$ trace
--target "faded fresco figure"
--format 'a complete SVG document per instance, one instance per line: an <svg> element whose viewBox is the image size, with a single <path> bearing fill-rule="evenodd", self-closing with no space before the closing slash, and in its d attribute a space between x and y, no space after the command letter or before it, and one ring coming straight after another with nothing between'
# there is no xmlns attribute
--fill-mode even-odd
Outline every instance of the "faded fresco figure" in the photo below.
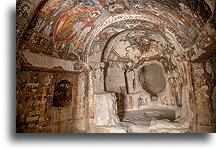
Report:
<svg viewBox="0 0 216 148"><path fill-rule="evenodd" d="M21 8L21 9L17 11L17 17L21 17L28 18L29 16L28 17L28 12L30 9L30 7L28 5L24 4Z"/></svg>

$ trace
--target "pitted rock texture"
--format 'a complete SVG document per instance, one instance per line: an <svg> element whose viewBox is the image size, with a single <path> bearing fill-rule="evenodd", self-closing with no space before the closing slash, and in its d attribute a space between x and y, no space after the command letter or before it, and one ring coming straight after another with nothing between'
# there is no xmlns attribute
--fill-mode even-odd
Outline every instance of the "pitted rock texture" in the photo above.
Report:
<svg viewBox="0 0 216 148"><path fill-rule="evenodd" d="M161 66L157 64L149 64L151 65L144 66L141 70L140 72L139 79L144 90L145 90L151 94L153 95L151 96L156 96L163 91L166 86L166 80L163 74L163 70Z"/></svg>

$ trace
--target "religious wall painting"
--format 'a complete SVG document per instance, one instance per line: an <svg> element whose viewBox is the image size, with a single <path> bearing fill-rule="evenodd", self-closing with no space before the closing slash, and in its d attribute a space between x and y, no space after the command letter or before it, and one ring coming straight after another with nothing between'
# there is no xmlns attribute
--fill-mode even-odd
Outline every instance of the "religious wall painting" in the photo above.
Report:
<svg viewBox="0 0 216 148"><path fill-rule="evenodd" d="M168 22L174 26L177 26L176 29L182 31L186 36L190 36L192 37L188 40L192 39L191 40L192 43L197 37L197 33L196 29L190 24L194 22L194 18L192 15L193 19L188 19L183 15L178 12L182 10L180 10L179 6L171 4L166 2L164 6L169 6L164 8L159 5L158 5L155 3L153 7L151 5L151 8L147 7L148 6L150 2L146 2L146 4L145 3L144 1L138 1L132 0L129 2L131 6L131 7L135 7L136 5L140 3L141 6L145 6L146 5L146 7L140 10L138 9L132 10L137 11L141 11L145 12L149 11L153 14L160 17L162 19ZM200 23L196 23L195 26L196 26ZM171 7L175 8L177 9L171 9ZM166 1L162 2L163 3ZM142 4L143 3L145 4ZM183 26L185 27L182 27Z"/></svg>
<svg viewBox="0 0 216 148"><path fill-rule="evenodd" d="M188 40L184 35L183 33L178 30L169 23L162 19L151 14L147 13L141 13L137 14L133 13L126 13L124 14L115 16L103 22L101 25L90 32L89 37L86 41L85 48L87 48L87 51L90 51L94 42L98 42L99 39L103 42L107 42L107 37L108 39L110 31L104 32L106 28L110 27L111 32L120 32L125 30L125 29L146 30L151 30L155 32L159 32L163 34L162 36L167 39L167 37L170 43L172 44L176 37L176 39L181 46L174 45L176 49L178 46L178 51L189 46L189 44ZM101 33L102 32L106 35L102 35ZM86 47L86 45L90 45L88 44L92 45Z"/></svg>
<svg viewBox="0 0 216 148"><path fill-rule="evenodd" d="M50 40L47 46L47 49L43 52L46 54L53 56L58 56L56 52L55 54L55 49L56 51L55 46L55 45L52 40Z"/></svg>
<svg viewBox="0 0 216 148"><path fill-rule="evenodd" d="M75 63L74 66L74 70L80 70L84 68L83 64L79 63Z"/></svg>
<svg viewBox="0 0 216 148"><path fill-rule="evenodd" d="M179 0L179 1L188 7L192 10L194 11L201 16L207 20L212 14L211 10L207 3L205 1L201 0L202 1L190 0Z"/></svg>
<svg viewBox="0 0 216 148"><path fill-rule="evenodd" d="M26 26L27 21L18 19L16 19L16 40L18 41L20 37L22 34L22 33L24 30Z"/></svg>
<svg viewBox="0 0 216 148"><path fill-rule="evenodd" d="M134 11L145 12L149 11L154 14L164 16L160 14L162 14L162 12L167 12L175 14L177 13L176 10L178 10L179 5L175 3L176 4L172 3L169 3L169 1L157 1L159 2L144 0L128 0L128 2L130 9ZM164 4L161 4L162 3Z"/></svg>
<svg viewBox="0 0 216 148"><path fill-rule="evenodd" d="M34 10L37 6L42 0L21 0L17 3L16 14L16 33L17 45L18 43L18 42L27 26L29 25L29 21L31 21L34 11Z"/></svg>
<svg viewBox="0 0 216 148"><path fill-rule="evenodd" d="M113 42L113 46L107 48L111 48L112 51L118 56L122 58L128 58L134 60L132 61L141 59L145 57L149 57L154 56L160 53L165 49L166 45L166 41L162 35L151 33L147 33L149 32L138 30L134 30L136 31L126 31L116 36L115 39L111 42Z"/></svg>
<svg viewBox="0 0 216 148"><path fill-rule="evenodd" d="M79 4L78 5L78 6L83 7L92 6L90 7L95 6L95 2L92 0L80 0Z"/></svg>
<svg viewBox="0 0 216 148"><path fill-rule="evenodd" d="M114 14L123 13L129 10L127 6L123 0L118 1L116 0L98 0L100 3L109 13Z"/></svg>
<svg viewBox="0 0 216 148"><path fill-rule="evenodd" d="M65 12L70 9L72 9L72 8L74 5L74 1L66 1L68 0L64 1L57 7L51 12L51 16L52 15L55 17L59 17Z"/></svg>
<svg viewBox="0 0 216 148"><path fill-rule="evenodd" d="M81 58L77 55L73 53L69 53L69 55L67 57L68 60L72 60L79 61L80 59Z"/></svg>
<svg viewBox="0 0 216 148"><path fill-rule="evenodd" d="M20 44L18 45L18 49L21 50L25 50L27 49L31 51L36 53L40 53L44 51L44 49L45 51L48 45L49 41L49 40L43 36L42 36L36 32L30 30L26 30L28 31L24 32L23 36L22 36Z"/></svg>
<svg viewBox="0 0 216 148"><path fill-rule="evenodd" d="M16 112L17 119L18 125L17 123L17 128L20 128L20 123L27 124L27 123L31 124L31 127L33 130L36 129L36 124L40 123L41 128L47 122L49 122L46 120L50 120L50 115L45 114L49 111L49 110L51 106L50 105L52 98L53 94L52 93L53 77L53 73L45 72L31 71L28 71L24 70L19 73L17 87L17 114Z"/></svg>
<svg viewBox="0 0 216 148"><path fill-rule="evenodd" d="M70 44L67 44L57 45L52 41L54 40L49 40L46 45L46 48L41 52L43 53L47 55L48 55L59 58L63 58L69 60L76 60L76 61L80 59L79 55L73 54L75 53L70 52Z"/></svg>
<svg viewBox="0 0 216 148"><path fill-rule="evenodd" d="M50 20L44 28L43 33L46 34L46 35L51 37L52 35L52 34L54 27L54 21L51 20L51 22Z"/></svg>
<svg viewBox="0 0 216 148"><path fill-rule="evenodd" d="M90 7L77 7L79 8L75 8L65 13L58 21L55 28L54 33L54 42L59 45L62 45L63 43L67 43L71 40L77 35L82 35L82 37L80 40L84 38L85 38L86 34L91 30L91 26L90 25L101 16L101 12L98 8ZM84 31L85 33L83 34L80 32Z"/></svg>
<svg viewBox="0 0 216 148"><path fill-rule="evenodd" d="M74 6L78 4L79 1L77 0L51 0L49 1L43 5L41 11L47 14L55 17L59 17L65 13L66 11L71 10Z"/></svg>
<svg viewBox="0 0 216 148"><path fill-rule="evenodd" d="M124 31L129 29L134 30L144 30L150 33L151 34L161 34L157 36L161 36L158 38L164 38L164 40L169 41L169 40L163 32L166 31L162 28L157 28L159 27L149 22L138 20L123 20L125 21L120 21L110 25L104 29L99 33L97 35L95 38L94 42L93 42L91 50L89 51L89 55L93 57L97 55L101 56L100 52L105 48L108 43L109 42L113 39L110 38L113 37L120 33L120 32L124 32ZM116 54L115 50L111 50L110 49L109 54L102 58L102 60L116 60L126 62L130 62L133 61L129 58L125 58L125 56L120 56L117 54ZM170 53L174 51L175 49L175 47L174 46L170 46L171 44L167 42L166 41L166 45L161 53ZM156 58L162 55L153 55L152 58ZM147 58L149 57L144 57Z"/></svg>
<svg viewBox="0 0 216 148"><path fill-rule="evenodd" d="M66 0L49 0L42 6L41 11L47 14L51 14L53 10L57 7Z"/></svg>
<svg viewBox="0 0 216 148"><path fill-rule="evenodd" d="M38 32L41 33L42 33L48 36L48 37L52 37L52 31L53 33L55 23L54 20L49 20L51 19L44 18L40 16L35 15L32 20L32 21L29 26L28 28Z"/></svg>
<svg viewBox="0 0 216 148"><path fill-rule="evenodd" d="M99 35L100 40L103 40L101 41L109 39L116 34L120 32L125 30L126 29L122 29L117 27L113 25L113 26L108 27L106 28L102 31L101 32Z"/></svg>
<svg viewBox="0 0 216 148"><path fill-rule="evenodd" d="M38 32L42 32L41 31L44 27L46 23L46 22L44 18L35 16L33 19L32 24L31 22L30 28Z"/></svg>
<svg viewBox="0 0 216 148"><path fill-rule="evenodd" d="M185 5L181 3L178 5L180 6L180 10L179 10L184 17L186 17L186 19L192 22L193 19L194 21L195 17L197 20L198 16L198 15L188 7Z"/></svg>
<svg viewBox="0 0 216 148"><path fill-rule="evenodd" d="M33 37L32 38L33 35L32 34L28 32L24 32L21 38L21 40L18 45L18 49L23 50L27 48L28 46L29 48L31 44L30 41L31 41Z"/></svg>
<svg viewBox="0 0 216 148"><path fill-rule="evenodd" d="M61 45L58 45L54 44L55 54L56 52L58 56L62 58L66 57L68 55L68 51L69 49L67 44L65 43Z"/></svg>
<svg viewBox="0 0 216 148"><path fill-rule="evenodd" d="M28 1L22 1L22 2L18 7L17 5L18 8L16 12L16 17L23 19L28 19L29 18L31 14L30 14L34 6L33 4Z"/></svg>
<svg viewBox="0 0 216 148"><path fill-rule="evenodd" d="M151 29L158 30L158 26L152 23L146 21L142 21L134 19L135 20L126 20L122 22L121 21L116 24L115 26L118 27L126 29L142 30L146 30Z"/></svg>
<svg viewBox="0 0 216 148"><path fill-rule="evenodd" d="M144 10L148 8L148 5L145 1L135 0L128 0L129 6L132 10L137 11L146 11Z"/></svg>

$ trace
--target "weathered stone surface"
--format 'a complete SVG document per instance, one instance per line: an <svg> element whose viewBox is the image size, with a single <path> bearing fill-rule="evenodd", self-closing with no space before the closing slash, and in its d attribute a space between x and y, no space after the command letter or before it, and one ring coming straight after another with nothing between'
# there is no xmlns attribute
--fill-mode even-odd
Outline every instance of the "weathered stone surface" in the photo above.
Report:
<svg viewBox="0 0 216 148"><path fill-rule="evenodd" d="M163 70L161 66L156 64L152 64L145 66L141 69L139 77L139 79L143 88L144 89L151 94L151 95L156 96L164 90L166 86L166 82L165 78L163 74Z"/></svg>
<svg viewBox="0 0 216 148"><path fill-rule="evenodd" d="M110 63L110 66L108 67L105 79L106 91L111 92L119 92L120 90L120 86L126 86L125 82L124 71L125 70L122 70L118 64L114 63Z"/></svg>
<svg viewBox="0 0 216 148"><path fill-rule="evenodd" d="M95 124L98 125L115 125L120 122L120 121L117 115L117 110L116 97L114 93L103 93L99 94L94 94L94 106Z"/></svg>
<svg viewBox="0 0 216 148"><path fill-rule="evenodd" d="M194 80L194 87L196 99L196 103L197 117L198 127L199 127L197 132L204 132L206 128L206 133L207 132L209 132L210 126L213 125L214 109L213 108L214 105L211 105L211 99L214 89L214 85L209 85L209 81L213 80L209 69L211 68L208 62L205 63L195 63L193 64L194 74L193 76ZM209 125L209 128L208 126L206 127L206 125Z"/></svg>
<svg viewBox="0 0 216 148"><path fill-rule="evenodd" d="M173 123L168 120L158 120L154 121L151 121L150 127L151 131L151 133L184 133L188 131L189 129L189 124L187 123Z"/></svg>
<svg viewBox="0 0 216 148"><path fill-rule="evenodd" d="M85 68L84 67L83 65L80 69L74 69L74 65L78 64L77 63L65 60L53 58L53 57L46 56L41 54L37 54L27 51L23 51L22 53L30 65L31 64L33 66L37 67L53 69L58 67L61 68L66 71L81 71ZM79 64L82 65L82 63Z"/></svg>
<svg viewBox="0 0 216 148"><path fill-rule="evenodd" d="M96 133L127 133L127 128L126 127L118 126L97 126L96 129Z"/></svg>

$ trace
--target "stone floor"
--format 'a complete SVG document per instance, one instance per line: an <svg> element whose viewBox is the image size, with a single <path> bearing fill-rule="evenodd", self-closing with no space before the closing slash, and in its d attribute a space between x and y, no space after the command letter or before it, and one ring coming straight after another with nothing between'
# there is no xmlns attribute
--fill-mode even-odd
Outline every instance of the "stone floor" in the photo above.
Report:
<svg viewBox="0 0 216 148"><path fill-rule="evenodd" d="M123 115L120 116L122 126L127 127L127 129L130 129L126 132L133 133L149 133L151 129L150 130L150 125L152 121L165 120L163 121L171 122L175 120L175 112L174 110L160 109L144 109L146 110L128 111L124 112Z"/></svg>
<svg viewBox="0 0 216 148"><path fill-rule="evenodd" d="M168 110L162 109L164 110L158 109L159 110L153 109L147 109L145 110L128 111L127 111L122 115L121 116L122 122L126 122L137 123L142 124L148 126L152 120L158 120L167 119L171 121L175 120L175 111L173 110Z"/></svg>

